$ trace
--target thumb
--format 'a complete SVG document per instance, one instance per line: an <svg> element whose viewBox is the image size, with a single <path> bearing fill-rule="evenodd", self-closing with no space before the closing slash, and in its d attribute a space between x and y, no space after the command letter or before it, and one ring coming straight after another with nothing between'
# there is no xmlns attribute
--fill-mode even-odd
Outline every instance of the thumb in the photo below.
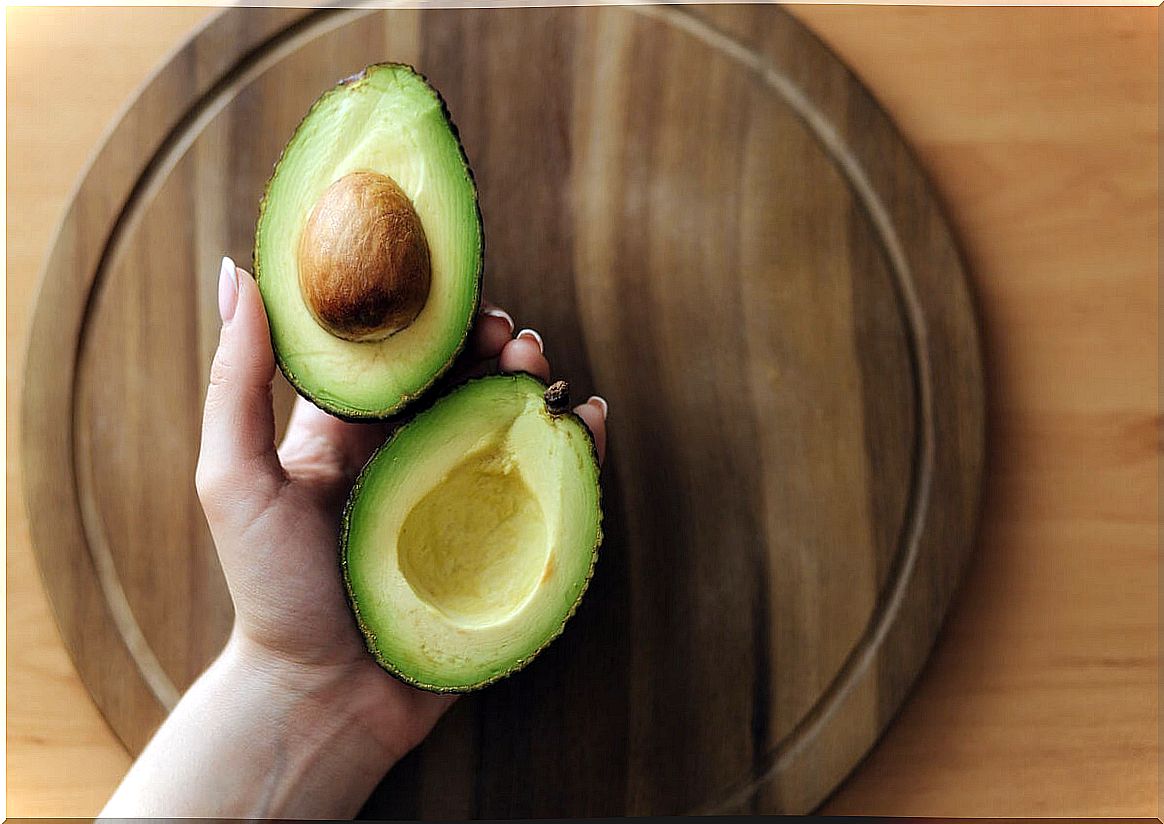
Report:
<svg viewBox="0 0 1164 824"><path fill-rule="evenodd" d="M202 438L196 478L199 495L210 519L233 512L248 520L266 507L283 483L285 477L276 454L271 386L275 365L264 306L255 280L228 257L223 258L219 279L219 308L223 323L219 343L212 365L204 412Z"/></svg>

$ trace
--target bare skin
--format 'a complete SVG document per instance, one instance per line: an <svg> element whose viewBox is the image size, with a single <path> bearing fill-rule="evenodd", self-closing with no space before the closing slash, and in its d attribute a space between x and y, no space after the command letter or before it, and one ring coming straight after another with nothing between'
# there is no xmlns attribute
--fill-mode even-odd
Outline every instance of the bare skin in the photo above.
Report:
<svg viewBox="0 0 1164 824"><path fill-rule="evenodd" d="M383 775L425 736L454 699L417 691L384 674L367 653L347 607L335 554L340 511L352 481L370 454L389 433L385 425L345 423L298 399L282 444L276 445L271 390L275 367L263 305L253 278L226 259L220 277L219 302L224 324L210 376L196 482L235 607L235 625L226 647L170 714L102 811L102 817L348 818L355 814ZM469 374L494 357L502 371L526 371L548 380L551 371L538 334L524 329L514 338L514 323L504 311L487 305L476 325L459 373ZM606 401L593 398L575 409L593 432L601 458L605 445Z"/></svg>

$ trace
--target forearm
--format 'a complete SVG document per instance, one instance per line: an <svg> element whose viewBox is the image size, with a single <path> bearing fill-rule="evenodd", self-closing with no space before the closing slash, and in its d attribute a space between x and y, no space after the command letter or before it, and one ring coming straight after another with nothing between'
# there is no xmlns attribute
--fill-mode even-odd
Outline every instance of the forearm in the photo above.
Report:
<svg viewBox="0 0 1164 824"><path fill-rule="evenodd" d="M342 671L315 671L310 678L253 659L234 640L188 691L148 745L102 812L102 817L136 817L343 818L353 816L398 755L368 733L368 714L376 709L359 707Z"/></svg>

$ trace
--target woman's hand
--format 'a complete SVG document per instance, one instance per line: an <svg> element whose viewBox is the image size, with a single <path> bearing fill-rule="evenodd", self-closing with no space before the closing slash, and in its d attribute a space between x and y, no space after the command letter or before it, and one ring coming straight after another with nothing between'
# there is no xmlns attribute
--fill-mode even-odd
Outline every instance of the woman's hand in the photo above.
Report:
<svg viewBox="0 0 1164 824"><path fill-rule="evenodd" d="M197 815L219 817L345 817L355 813L386 770L426 735L453 698L416 691L384 673L369 655L345 600L336 542L342 509L354 478L371 453L390 434L387 425L344 423L298 398L281 445L276 447L271 388L275 365L264 308L254 279L225 258L220 275L219 304L223 325L207 395L196 483L235 606L235 625L225 652L183 699L133 769L102 815ZM488 306L478 320L457 371L464 376L497 357L501 371L526 371L548 381L551 372L538 334L526 329L513 338L514 322L501 310ZM600 458L604 452L606 403L594 397L575 409L595 435ZM196 727L207 713L214 722ZM175 772L189 775L178 783Z"/></svg>

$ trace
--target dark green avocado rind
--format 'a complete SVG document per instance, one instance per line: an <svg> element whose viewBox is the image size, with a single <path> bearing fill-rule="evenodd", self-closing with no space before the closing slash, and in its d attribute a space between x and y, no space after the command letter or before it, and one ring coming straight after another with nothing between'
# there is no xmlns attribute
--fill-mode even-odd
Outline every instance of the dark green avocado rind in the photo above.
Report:
<svg viewBox="0 0 1164 824"><path fill-rule="evenodd" d="M362 410L321 399L310 392L299 377L284 359L272 335L271 340L277 365L288 382L298 394L327 413L349 422L382 420L396 415L431 390L435 383L448 372L465 347L479 315L481 302L485 245L483 223L476 180L458 130L444 98L427 77L409 64L393 62L370 64L356 74L346 78L320 96L312 105L296 127L275 164L260 199L252 265L256 284L262 280L258 240L271 184L277 175L287 150L302 127L322 105L334 95L366 81L369 73L378 69L404 69L416 76L432 91L440 105L441 113L459 150L462 165L471 185L474 209L478 228L477 265L474 281L470 319L446 363L433 373L427 382L414 392L404 394L396 404L379 410Z"/></svg>
<svg viewBox="0 0 1164 824"><path fill-rule="evenodd" d="M522 669L563 633L567 621L574 615L586 592L596 566L598 554L603 538L602 524L603 516L601 482L596 483L597 520L595 542L590 551L590 561L577 595L560 623L532 653L516 661L512 666L471 685L453 687L425 683L402 671L383 655L377 643L376 634L363 619L353 589L348 562L348 547L353 508L366 480L366 475L377 456L389 447L400 433L415 424L416 418L395 431L390 438L371 455L358 476L346 502L342 516L339 543L341 567L347 599L357 625L365 639L366 646L380 667L399 680L411 686L428 692L448 694L464 694L484 688ZM446 397L473 383L504 378L532 382L543 394L548 386L537 377L525 372L515 372L502 375L491 375L464 381L441 396ZM571 410L555 416L572 419L584 432L589 442L591 458L600 469L599 456L593 434L581 417Z"/></svg>

